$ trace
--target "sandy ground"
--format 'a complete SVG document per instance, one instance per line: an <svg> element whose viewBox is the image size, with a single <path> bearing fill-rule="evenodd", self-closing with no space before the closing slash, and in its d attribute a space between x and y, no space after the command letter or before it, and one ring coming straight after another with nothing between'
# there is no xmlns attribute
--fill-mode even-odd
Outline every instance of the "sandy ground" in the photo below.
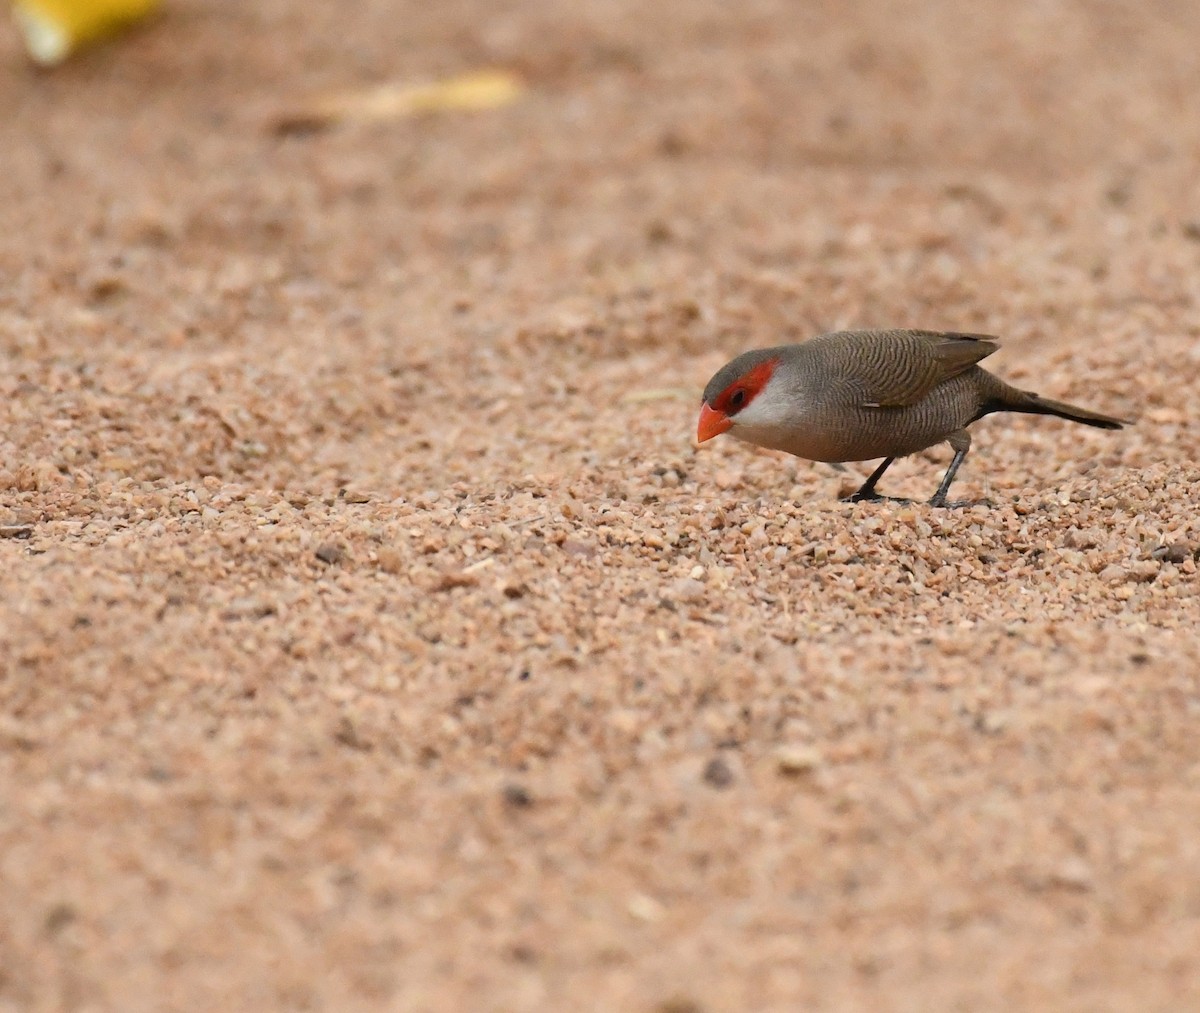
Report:
<svg viewBox="0 0 1200 1013"><path fill-rule="evenodd" d="M29 70L10 31L0 32L0 657L0 1010L949 1010L1176 1010L1200 1007L1200 519L1196 512L1200 361L1200 8L1191 2L1041 2L961 14L961 4L694 0L318 5L177 0L160 22L49 75ZM1025 386L1139 420L1116 434L1040 419L985 419L955 491L971 508L839 503L869 466L842 473L722 440L691 443L700 387L735 352L842 326L915 325L997 333L1005 345L988 365ZM313 95L390 80L422 82L494 65L520 74L529 91L509 107L280 135L275 118ZM886 491L928 497L950 456L945 447L895 466Z"/></svg>

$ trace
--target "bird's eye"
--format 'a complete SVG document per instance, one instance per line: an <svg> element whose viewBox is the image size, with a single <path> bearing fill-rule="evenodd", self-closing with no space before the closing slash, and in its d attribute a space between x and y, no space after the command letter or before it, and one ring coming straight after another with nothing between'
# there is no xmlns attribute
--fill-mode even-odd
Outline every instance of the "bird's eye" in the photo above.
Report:
<svg viewBox="0 0 1200 1013"><path fill-rule="evenodd" d="M730 398L729 402L730 408L736 411L742 408L744 404L746 395L744 390L739 389L734 391Z"/></svg>

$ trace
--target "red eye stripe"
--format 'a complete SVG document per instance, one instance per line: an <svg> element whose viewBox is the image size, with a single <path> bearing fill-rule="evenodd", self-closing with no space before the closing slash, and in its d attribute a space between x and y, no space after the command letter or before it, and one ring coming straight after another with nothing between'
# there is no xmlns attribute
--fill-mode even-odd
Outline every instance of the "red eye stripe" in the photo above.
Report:
<svg viewBox="0 0 1200 1013"><path fill-rule="evenodd" d="M768 382L780 360L776 358L761 363L750 370L722 391L714 400L711 406L714 410L724 412L732 415L744 408L753 400ZM739 403L734 404L734 399L740 391L743 395Z"/></svg>

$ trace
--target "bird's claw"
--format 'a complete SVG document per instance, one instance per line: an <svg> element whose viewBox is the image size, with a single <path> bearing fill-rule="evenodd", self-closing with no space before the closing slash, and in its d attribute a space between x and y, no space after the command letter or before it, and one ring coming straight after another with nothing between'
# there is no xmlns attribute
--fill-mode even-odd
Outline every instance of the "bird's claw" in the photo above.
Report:
<svg viewBox="0 0 1200 1013"><path fill-rule="evenodd" d="M864 494L857 492L841 500L844 502L852 503L871 502L880 502L880 501L904 504L910 504L914 501L908 498L887 496L873 492Z"/></svg>

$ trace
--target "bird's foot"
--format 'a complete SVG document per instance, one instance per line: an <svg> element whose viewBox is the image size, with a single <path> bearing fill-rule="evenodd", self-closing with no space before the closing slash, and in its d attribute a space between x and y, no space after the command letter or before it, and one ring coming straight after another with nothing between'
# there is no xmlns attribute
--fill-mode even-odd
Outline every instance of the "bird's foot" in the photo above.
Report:
<svg viewBox="0 0 1200 1013"><path fill-rule="evenodd" d="M872 491L865 493L860 491L842 499L842 502L854 503L867 502L877 502L882 501L905 504L914 502L908 498L887 496Z"/></svg>

